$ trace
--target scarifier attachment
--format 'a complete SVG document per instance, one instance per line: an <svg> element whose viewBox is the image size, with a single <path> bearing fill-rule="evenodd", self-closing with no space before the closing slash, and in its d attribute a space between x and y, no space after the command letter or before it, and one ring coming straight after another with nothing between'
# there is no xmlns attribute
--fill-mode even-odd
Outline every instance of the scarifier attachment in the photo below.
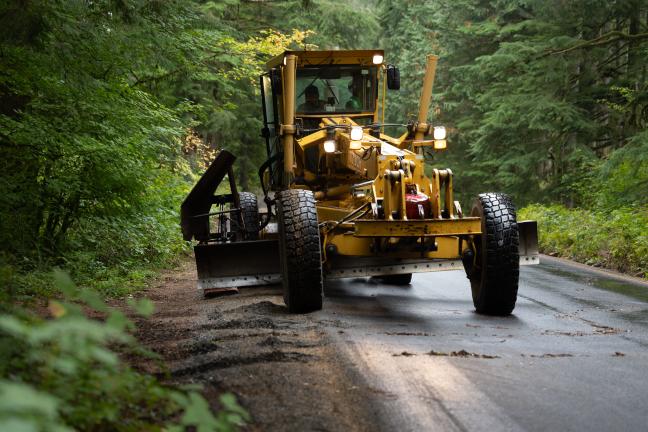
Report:
<svg viewBox="0 0 648 432"><path fill-rule="evenodd" d="M279 273L278 240L242 241L239 233L230 232L225 215L231 220L238 220L237 226L243 226L240 210L239 197L235 183L232 167L236 157L227 151L222 149L181 205L181 225L184 239L188 241L194 239L199 242L194 248L198 280L198 288L205 294L235 292L237 287L275 283L280 281ZM227 174L231 193L222 195L213 195ZM218 216L219 222L216 232L210 231L210 216ZM223 207L229 203L229 209L210 213L213 204Z"/></svg>
<svg viewBox="0 0 648 432"><path fill-rule="evenodd" d="M233 154L222 149L203 175L192 189L181 205L181 226L184 240L189 241L194 239L200 242L206 242L211 240L211 236L209 222L210 210L213 204L229 202L234 204L235 209L239 207L238 195L235 183L232 166L236 158ZM223 196L213 195L226 175L228 175L230 186L231 194ZM235 212L234 216L240 219L240 215ZM242 224L242 220L238 221Z"/></svg>

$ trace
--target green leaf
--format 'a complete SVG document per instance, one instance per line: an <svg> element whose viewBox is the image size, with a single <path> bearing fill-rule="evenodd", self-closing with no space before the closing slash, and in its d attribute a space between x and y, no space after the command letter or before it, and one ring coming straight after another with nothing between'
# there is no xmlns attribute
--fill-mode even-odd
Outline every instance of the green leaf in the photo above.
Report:
<svg viewBox="0 0 648 432"><path fill-rule="evenodd" d="M55 287L61 291L66 297L70 298L74 298L77 292L76 287L68 273L58 268L53 270L53 276Z"/></svg>
<svg viewBox="0 0 648 432"><path fill-rule="evenodd" d="M198 432L207 432L215 430L219 427L220 423L213 415L207 401L199 394L194 392L188 393L188 398L185 405L183 406L184 410L181 420L181 424L184 426L195 426Z"/></svg>
<svg viewBox="0 0 648 432"><path fill-rule="evenodd" d="M149 317L154 313L155 307L152 301L148 299L144 298L138 299L130 299L130 297L127 301L128 305L139 314L144 317Z"/></svg>
<svg viewBox="0 0 648 432"><path fill-rule="evenodd" d="M59 401L55 398L51 396L37 391L25 384L0 380L0 413L11 413L32 412L41 414L49 418L56 418Z"/></svg>

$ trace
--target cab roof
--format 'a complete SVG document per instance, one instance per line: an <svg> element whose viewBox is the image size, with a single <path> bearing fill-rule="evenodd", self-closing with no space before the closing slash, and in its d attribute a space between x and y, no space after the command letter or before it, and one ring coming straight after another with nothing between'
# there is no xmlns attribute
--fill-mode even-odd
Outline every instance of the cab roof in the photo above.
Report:
<svg viewBox="0 0 648 432"><path fill-rule="evenodd" d="M331 50L309 51L295 51L293 50L285 51L281 54L274 57L265 64L268 70L282 65L285 57L292 54L297 56L297 67L338 64L343 65L373 65L373 56L377 54L384 57L384 50L375 49L377 50Z"/></svg>

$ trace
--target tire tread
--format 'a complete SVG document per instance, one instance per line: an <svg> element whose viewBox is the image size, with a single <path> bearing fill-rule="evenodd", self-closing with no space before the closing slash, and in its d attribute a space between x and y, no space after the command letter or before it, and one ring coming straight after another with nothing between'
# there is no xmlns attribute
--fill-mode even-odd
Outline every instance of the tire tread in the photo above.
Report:
<svg viewBox="0 0 648 432"><path fill-rule="evenodd" d="M519 233L516 216L516 210L511 200L507 195L499 193L485 193L478 196L476 205L480 205L483 212L482 226L483 232L482 248L485 248L485 262L482 262L482 270L470 280L473 287L473 299L477 312L492 315L509 315L514 309L517 297L519 278ZM477 291L475 296L475 284L481 284Z"/></svg>
<svg viewBox="0 0 648 432"><path fill-rule="evenodd" d="M321 252L318 221L314 196L311 191L296 189L290 189L279 193L277 201L277 209L279 222L280 252L282 264L282 276L284 291L284 299L290 312L299 313L311 312L322 308L323 279L322 274Z"/></svg>
<svg viewBox="0 0 648 432"><path fill-rule="evenodd" d="M257 240L259 236L260 217L259 215L257 197L254 193L248 192L239 192L239 201L241 214L243 221L243 225L242 229L239 225L237 218L232 217L231 222L231 230L239 233L244 240Z"/></svg>

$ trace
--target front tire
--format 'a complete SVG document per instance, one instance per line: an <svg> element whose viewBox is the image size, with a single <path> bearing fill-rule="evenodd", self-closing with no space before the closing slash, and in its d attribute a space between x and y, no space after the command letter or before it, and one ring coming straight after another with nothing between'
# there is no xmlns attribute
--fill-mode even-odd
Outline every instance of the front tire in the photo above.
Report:
<svg viewBox="0 0 648 432"><path fill-rule="evenodd" d="M257 197L254 193L246 192L239 192L239 201L241 217L243 222L243 227L239 227L238 217L232 217L230 222L231 230L237 234L238 238L245 240L258 240L259 236L260 217L258 207Z"/></svg>
<svg viewBox="0 0 648 432"><path fill-rule="evenodd" d="M311 191L295 189L281 191L277 196L277 213L279 233L279 247L284 299L290 313L305 313L322 309L323 298L323 284L320 241L317 214L314 197Z"/></svg>
<svg viewBox="0 0 648 432"><path fill-rule="evenodd" d="M515 208L508 196L500 193L485 193L478 196L474 204L471 215L481 217L482 234L475 237L475 263L467 268L468 274L471 284L473 302L477 312L482 314L504 316L510 314L514 309L517 297L519 274L519 235Z"/></svg>

